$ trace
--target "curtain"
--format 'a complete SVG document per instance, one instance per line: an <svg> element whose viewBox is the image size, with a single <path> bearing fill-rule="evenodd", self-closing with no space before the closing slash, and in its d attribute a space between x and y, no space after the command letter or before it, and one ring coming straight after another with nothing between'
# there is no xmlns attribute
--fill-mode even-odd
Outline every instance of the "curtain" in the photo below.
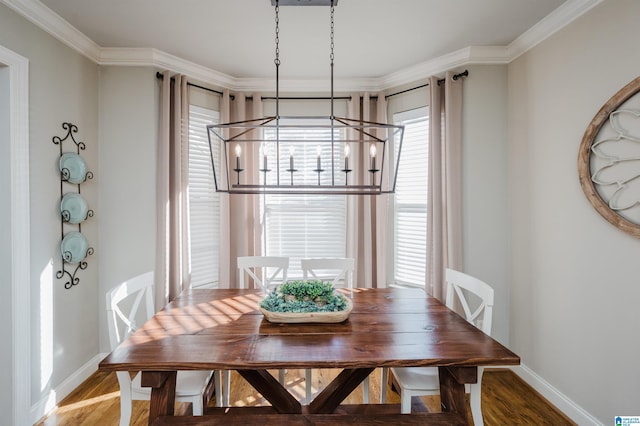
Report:
<svg viewBox="0 0 640 426"><path fill-rule="evenodd" d="M188 218L187 209L189 110L187 76L177 75L172 79L169 71L165 71L161 89L160 124L157 151L157 175L156 196L157 230L155 284L155 303L156 309L162 308L190 284L189 269Z"/></svg>
<svg viewBox="0 0 640 426"><path fill-rule="evenodd" d="M461 269L462 263L462 151L462 80L453 80L453 72L446 72L444 87L438 85L438 77L431 77L429 82L430 94L429 156L428 177L427 232L426 270L425 287L427 292L444 302L446 287L444 280L444 272L446 268Z"/></svg>
<svg viewBox="0 0 640 426"><path fill-rule="evenodd" d="M387 215L389 204L389 196L385 194L379 195L347 195L347 233L346 249L347 257L353 257L356 261L353 277L354 286L377 288L386 287L386 255ZM354 93L348 103L347 118L357 120L387 123L387 108L384 93L379 93L376 101L372 100L369 94L365 93L362 97ZM370 162L369 147L362 143L351 143L352 156L354 160L353 169L353 184L371 184L371 175L368 171ZM349 130L350 134L347 139L362 139L361 135L353 130ZM389 167L385 167L385 173L380 179L389 179ZM384 153L386 161L390 158L388 152ZM385 139L386 135L377 134L381 138ZM378 158L382 158L382 153L377 153Z"/></svg>
<svg viewBox="0 0 640 426"><path fill-rule="evenodd" d="M220 279L219 284L220 288L237 288L239 279L237 265L237 256L262 256L261 238L262 234L262 224L260 218L260 195L236 194L232 196L226 193L221 193L220 236ZM221 112L221 122L225 123L241 121L263 117L263 109L260 93L253 94L252 101L247 101L245 94L235 94L233 101L229 93L226 89L222 95ZM243 173L248 181L253 181L255 176L249 176L250 173L258 173L259 145L251 143L240 144L242 149ZM231 157L236 144L230 144L227 154ZM244 137L251 138L253 134L249 133ZM227 185L225 180L221 185Z"/></svg>

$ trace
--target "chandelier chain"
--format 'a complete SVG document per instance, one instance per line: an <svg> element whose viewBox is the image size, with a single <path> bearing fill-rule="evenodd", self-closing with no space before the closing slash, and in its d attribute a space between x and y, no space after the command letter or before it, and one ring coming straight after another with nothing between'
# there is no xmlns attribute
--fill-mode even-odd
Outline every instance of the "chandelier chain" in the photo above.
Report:
<svg viewBox="0 0 640 426"><path fill-rule="evenodd" d="M334 59L334 6L332 1L331 5L330 16L330 41L331 39L330 46L330 55L331 65L333 65Z"/></svg>
<svg viewBox="0 0 640 426"><path fill-rule="evenodd" d="M275 52L275 58L274 62L276 66L280 65L279 52L280 54L279 45L279 5L278 1L276 1L275 10L275 43L276 47Z"/></svg>

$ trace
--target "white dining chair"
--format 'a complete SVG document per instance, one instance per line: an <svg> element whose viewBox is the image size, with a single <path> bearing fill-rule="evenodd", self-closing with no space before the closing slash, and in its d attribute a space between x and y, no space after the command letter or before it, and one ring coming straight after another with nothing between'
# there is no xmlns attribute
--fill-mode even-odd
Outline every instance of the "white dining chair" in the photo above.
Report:
<svg viewBox="0 0 640 426"><path fill-rule="evenodd" d="M239 272L239 288L249 288L249 284L245 277L246 276L252 280L254 287L266 291L270 291L279 283L286 282L289 263L289 257L263 256L245 256L237 258L237 264Z"/></svg>
<svg viewBox="0 0 640 426"><path fill-rule="evenodd" d="M355 266L355 260L352 258L306 258L301 260L301 268L303 272L303 280L313 279L326 281L330 281L335 288L353 288L353 273Z"/></svg>
<svg viewBox="0 0 640 426"><path fill-rule="evenodd" d="M138 324L142 324L152 317L155 312L153 292L154 276L153 272L148 272L126 281L107 292L106 301L108 328L111 350L113 350L136 329ZM202 415L208 401L212 371L179 371L177 375L176 388L176 402L191 402L193 414L197 416ZM150 400L151 388L141 386L141 373L139 372L132 378L128 371L116 371L120 389L120 426L129 426L132 409L132 400ZM221 376L219 370L214 373L214 381L216 396L218 405L222 402Z"/></svg>
<svg viewBox="0 0 640 426"><path fill-rule="evenodd" d="M286 283L289 263L289 257L265 256L243 256L237 258L237 262L239 278L239 289L249 288L249 280L245 280L245 275L253 281L253 288L261 289L266 292L273 290L277 284ZM281 384L285 386L285 378L286 370L278 370L278 379ZM230 379L230 375L226 371L225 378L225 389L229 389ZM225 406L229 406L228 393L225 393Z"/></svg>
<svg viewBox="0 0 640 426"><path fill-rule="evenodd" d="M334 288L353 288L353 272L355 268L355 259L351 258L306 258L301 260L301 268L303 272L303 278L305 281L311 279L331 282ZM305 384L306 400L309 404L312 394L312 369L305 369ZM369 403L369 377L366 377L363 382L363 399L365 403Z"/></svg>
<svg viewBox="0 0 640 426"><path fill-rule="evenodd" d="M458 271L447 268L445 278L447 283L446 306L451 309L455 308L457 302L463 310L465 319L488 335L491 335L493 306L494 302L494 291L489 285L478 279ZM405 367L403 368L390 368L398 386L401 398L401 413L411 413L411 396L439 395L439 382L438 369L431 367ZM470 396L470 403L475 426L483 425L483 420L481 406L481 387L483 372L483 367L478 367L478 379L476 383L467 386ZM381 388L381 403L386 402L387 380L387 369L383 369Z"/></svg>

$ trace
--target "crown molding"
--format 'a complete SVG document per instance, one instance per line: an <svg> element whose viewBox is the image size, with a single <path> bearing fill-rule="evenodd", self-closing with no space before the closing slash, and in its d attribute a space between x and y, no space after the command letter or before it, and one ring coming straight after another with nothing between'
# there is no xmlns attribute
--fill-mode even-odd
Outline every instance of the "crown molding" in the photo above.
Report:
<svg viewBox="0 0 640 426"><path fill-rule="evenodd" d="M199 81L205 83L234 90L235 83L238 79L223 73L208 68L157 49L149 48L102 48L100 56L97 62L100 65L131 66L146 66L155 67L177 73L187 75L191 78Z"/></svg>
<svg viewBox="0 0 640 426"><path fill-rule="evenodd" d="M83 34L38 0L0 0L0 1L77 51L100 65L135 66L149 66L184 74L195 80L218 87L226 88L233 91L260 92L271 92L275 90L273 78L237 78L153 48L123 48L101 47ZM471 64L507 64L535 46L600 3L605 0L568 0L563 4L507 46L470 46L383 76L378 78L370 78L334 79L334 90L338 92L374 92L412 83L431 75L437 75L449 70ZM329 88L329 79L297 80L286 80L280 80L280 89L284 92L327 92Z"/></svg>
<svg viewBox="0 0 640 426"><path fill-rule="evenodd" d="M381 78L380 85L382 89L387 89L420 80L432 75L437 75L452 69L474 63L483 64L504 64L509 62L507 55L507 48L500 46L488 46L484 47L474 46L470 46L425 62L404 69L387 75Z"/></svg>
<svg viewBox="0 0 640 426"><path fill-rule="evenodd" d="M534 47L560 30L605 0L568 0L559 7L528 30L511 43L507 47L508 52L509 62L514 60L518 57Z"/></svg>
<svg viewBox="0 0 640 426"><path fill-rule="evenodd" d="M35 24L39 27L78 52L97 63L100 56L101 47L62 18L38 0L0 0L4 4Z"/></svg>
<svg viewBox="0 0 640 426"><path fill-rule="evenodd" d="M130 66L148 66L186 75L195 80L214 86L228 89L233 91L256 92L275 92L274 78L236 78L167 53L157 49L147 48L103 48L97 62L101 65ZM284 92L326 92L330 90L330 79L293 79L280 81L280 90ZM334 84L334 91L380 91L379 79L335 79Z"/></svg>
<svg viewBox="0 0 640 426"><path fill-rule="evenodd" d="M431 75L436 75L452 69L470 64L508 64L527 51L531 49L605 0L569 0L536 24L507 46L471 46L410 67L387 75L382 77L380 85L384 90L419 80Z"/></svg>

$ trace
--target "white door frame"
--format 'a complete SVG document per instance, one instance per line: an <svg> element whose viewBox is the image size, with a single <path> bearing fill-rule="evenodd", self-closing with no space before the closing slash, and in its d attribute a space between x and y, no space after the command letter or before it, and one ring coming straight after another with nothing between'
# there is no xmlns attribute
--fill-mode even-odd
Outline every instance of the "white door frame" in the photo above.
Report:
<svg viewBox="0 0 640 426"><path fill-rule="evenodd" d="M30 318L30 253L29 152L29 119L28 112L29 64L27 59L0 45L0 63L9 67L9 86L10 159L10 174L11 256L10 265L11 269L12 307L12 368L13 419L14 425L30 425L31 389L30 358L30 339L31 335Z"/></svg>

